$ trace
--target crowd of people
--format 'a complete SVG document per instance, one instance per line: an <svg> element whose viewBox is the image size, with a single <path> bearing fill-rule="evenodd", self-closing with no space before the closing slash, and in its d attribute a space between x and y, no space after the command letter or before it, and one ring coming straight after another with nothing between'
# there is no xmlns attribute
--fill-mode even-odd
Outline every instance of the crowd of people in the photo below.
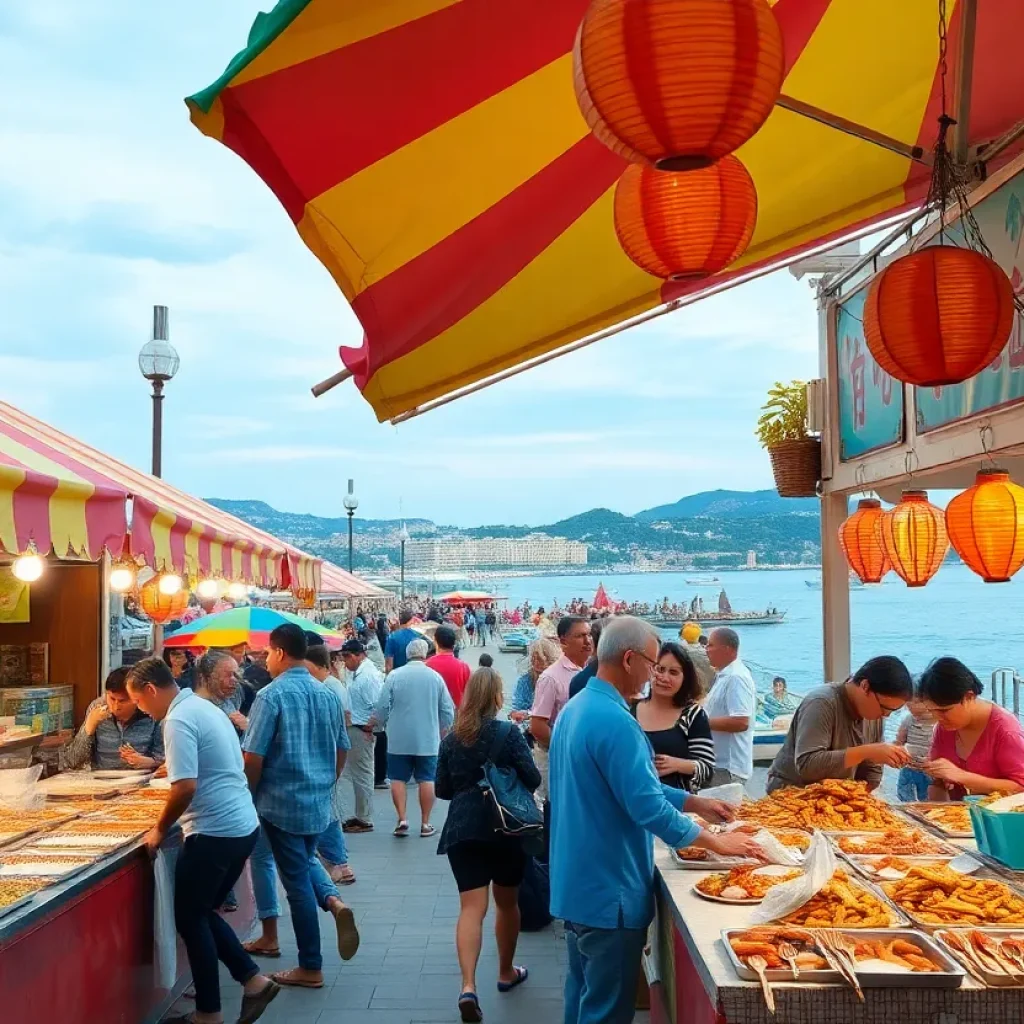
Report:
<svg viewBox="0 0 1024 1024"><path fill-rule="evenodd" d="M462 976L456 1004L462 1021L482 1021L477 979L483 921L494 898L499 992L509 992L529 979L528 967L515 962L525 878L541 863L543 916L564 921L568 954L566 1024L630 1022L644 943L653 912L653 834L676 848L692 844L725 854L761 856L750 836L710 832L693 822L730 820L734 811L715 796L718 786L747 787L753 773L753 737L760 702L735 630L685 625L678 641L665 642L653 625L637 617L560 614L529 646L526 669L509 689L485 652L474 667L466 659L470 633L449 608L428 622L405 608L391 628L359 615L341 649L329 652L320 636L289 623L274 630L265 651L210 650L197 660L173 650L112 673L79 732L60 752L63 766L119 767L126 763L166 772L171 795L146 844L155 852L176 824L186 835L176 871L175 917L194 975L197 1024L220 1024L219 960L243 989L242 1022L254 1022L284 987L319 988L323 983L320 914L330 915L342 960L358 954L356 919L339 892L356 881L346 837L374 830L374 786L390 787L396 841L411 836L408 786L415 781L419 837L435 836L435 799L450 803L436 850L447 857L461 898L455 945ZM965 794L1024 791L1024 732L1015 716L983 698L981 681L956 658L938 658L915 682L900 659L880 655L842 681L819 686L795 702L779 677L760 707L789 729L768 774L768 791L830 779L858 779L875 789L886 766L898 770L900 799L962 799ZM542 842L526 844L496 827L492 768L535 799ZM234 889L248 860L261 929L253 941L240 943L218 912L234 904ZM259 970L257 960L280 957L278 886L287 897L299 963L271 974ZM909 708L894 742L884 738L884 719Z"/></svg>

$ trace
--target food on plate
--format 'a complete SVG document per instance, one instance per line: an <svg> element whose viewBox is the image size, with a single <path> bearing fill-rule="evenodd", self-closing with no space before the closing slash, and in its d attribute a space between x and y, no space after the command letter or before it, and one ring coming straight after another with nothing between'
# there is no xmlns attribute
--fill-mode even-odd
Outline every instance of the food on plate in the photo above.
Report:
<svg viewBox="0 0 1024 1024"><path fill-rule="evenodd" d="M703 861L708 859L709 852L703 848L691 847L684 847L675 850L676 854L680 859L691 861Z"/></svg>
<svg viewBox="0 0 1024 1024"><path fill-rule="evenodd" d="M712 874L700 880L694 888L706 895L729 900L746 900L763 899L770 888L800 876L801 872L796 869L769 870L768 868L758 868L740 867L725 873ZM768 866L775 869L779 866Z"/></svg>
<svg viewBox="0 0 1024 1024"><path fill-rule="evenodd" d="M888 880L898 880L903 878L916 866L925 866L937 868L946 867L948 859L920 860L913 861L897 856L867 856L856 858L858 865L874 878Z"/></svg>
<svg viewBox="0 0 1024 1024"><path fill-rule="evenodd" d="M932 855L942 853L945 847L939 840L918 829L904 826L900 829L893 829L877 835L842 835L837 838L837 845L842 852L854 854L892 854L905 856L914 855Z"/></svg>
<svg viewBox="0 0 1024 1024"><path fill-rule="evenodd" d="M730 936L730 944L737 957L746 964L750 956L762 956L767 961L769 969L786 969L788 965L781 956L780 946L787 942L798 951L794 961L800 971L829 970L828 961L821 955L813 937L807 932L794 928L782 929L770 928L753 928L741 934ZM935 972L940 969L923 947L901 937L886 941L851 937L850 942L857 962L880 961L913 972Z"/></svg>
<svg viewBox="0 0 1024 1024"><path fill-rule="evenodd" d="M915 866L902 880L884 883L882 887L888 897L902 909L920 921L928 924L985 925L1007 925L1024 924L1024 899L1003 882L964 875L945 867Z"/></svg>
<svg viewBox="0 0 1024 1024"><path fill-rule="evenodd" d="M0 908L7 907L23 898L40 890L50 884L50 880L43 878L6 878L0 880Z"/></svg>
<svg viewBox="0 0 1024 1024"><path fill-rule="evenodd" d="M738 812L741 819L771 827L855 831L882 831L900 827L904 824L885 803L870 794L865 784L849 780L829 779L803 788L787 787L755 802L742 805Z"/></svg>
<svg viewBox="0 0 1024 1024"><path fill-rule="evenodd" d="M786 923L811 928L886 928L894 924L894 916L890 908L865 888L854 883L841 868L835 872L831 880L806 903L781 919Z"/></svg>
<svg viewBox="0 0 1024 1024"><path fill-rule="evenodd" d="M810 834L799 830L795 830L771 828L767 830L783 845L805 852L809 849L811 839Z"/></svg>
<svg viewBox="0 0 1024 1024"><path fill-rule="evenodd" d="M944 831L952 833L974 833L969 808L965 803L953 802L943 806L922 808L920 812L926 819Z"/></svg>

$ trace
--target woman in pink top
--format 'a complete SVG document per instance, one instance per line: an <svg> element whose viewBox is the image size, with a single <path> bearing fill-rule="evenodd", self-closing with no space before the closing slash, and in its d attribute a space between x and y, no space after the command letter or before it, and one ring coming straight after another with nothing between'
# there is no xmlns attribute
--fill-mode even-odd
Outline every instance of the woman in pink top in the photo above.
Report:
<svg viewBox="0 0 1024 1024"><path fill-rule="evenodd" d="M934 715L938 724L932 743L930 758L923 769L934 780L928 792L931 800L963 799L966 794L978 795L999 792L1010 794L1024 791L1024 729L1013 714L988 701L979 699L984 687L976 675L959 660L951 657L935 659L922 675L919 684L919 698Z"/></svg>

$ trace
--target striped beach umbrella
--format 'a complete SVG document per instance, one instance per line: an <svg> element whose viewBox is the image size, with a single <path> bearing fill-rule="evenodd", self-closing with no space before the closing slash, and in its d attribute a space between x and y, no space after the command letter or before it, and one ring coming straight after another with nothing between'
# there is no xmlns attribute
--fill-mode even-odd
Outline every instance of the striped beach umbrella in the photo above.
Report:
<svg viewBox="0 0 1024 1024"><path fill-rule="evenodd" d="M300 616L260 606L245 606L202 617L184 625L164 638L164 647L205 648L229 648L244 642L253 649L262 649L268 645L270 633L280 625L292 623L323 636L327 646L336 649L344 642L340 634Z"/></svg>

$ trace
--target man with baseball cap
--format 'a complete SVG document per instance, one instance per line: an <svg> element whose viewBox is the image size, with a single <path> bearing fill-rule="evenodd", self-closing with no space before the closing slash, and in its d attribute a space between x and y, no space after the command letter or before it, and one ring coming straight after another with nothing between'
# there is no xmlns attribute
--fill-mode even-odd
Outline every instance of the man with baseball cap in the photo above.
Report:
<svg viewBox="0 0 1024 1024"><path fill-rule="evenodd" d="M343 822L343 831L347 833L363 833L373 831L372 804L374 785L374 759L375 735L371 720L383 683L381 674L368 657L365 645L354 637L345 641L341 649L342 658L347 674L348 693L351 703L351 723L348 728L351 747L342 777L351 784L354 792L354 816Z"/></svg>

